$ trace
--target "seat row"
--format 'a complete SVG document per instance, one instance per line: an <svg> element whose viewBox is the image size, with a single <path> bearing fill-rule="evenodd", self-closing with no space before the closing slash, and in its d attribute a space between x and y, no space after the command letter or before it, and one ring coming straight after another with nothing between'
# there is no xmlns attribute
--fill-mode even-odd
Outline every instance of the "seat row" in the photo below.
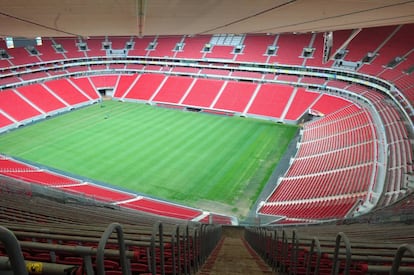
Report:
<svg viewBox="0 0 414 275"><path fill-rule="evenodd" d="M0 175L5 176L9 178L16 179L29 184L36 184L41 188L45 187L51 190L59 191L65 194L72 195L93 201L129 209L145 213L151 213L156 216L173 218L183 220L197 220L197 218L203 216L203 212L201 210L158 200L147 198L130 193L83 181L62 175L19 162L8 157L0 156ZM222 215L222 217L217 219L213 219L214 222L222 222L225 224L232 224L232 218L227 216ZM206 217L208 223L210 214L209 213ZM214 218L215 215L211 214Z"/></svg>
<svg viewBox="0 0 414 275"><path fill-rule="evenodd" d="M334 224L294 227L290 227L288 222L283 227L269 228L247 228L245 232L245 238L255 250L276 272L298 274L350 274L354 275L375 274L410 274L414 272L414 246L412 242L413 225L401 223L376 223Z"/></svg>
<svg viewBox="0 0 414 275"><path fill-rule="evenodd" d="M53 199L34 193L30 196L14 193L4 188L5 182L1 181L0 189L2 193L1 208L1 224L2 238L5 234L4 227L15 236L21 249L26 266L36 268L30 263L34 261L41 267L45 275L52 271L56 274L128 274L188 274L196 271L205 260L220 238L220 227L209 225L182 223L178 220L164 219L123 209L107 208L92 204L70 203ZM16 259L16 255L10 255L11 248L6 249L7 242L1 242L0 247L0 259L12 258ZM16 205L15 200L26 200L25 204Z"/></svg>

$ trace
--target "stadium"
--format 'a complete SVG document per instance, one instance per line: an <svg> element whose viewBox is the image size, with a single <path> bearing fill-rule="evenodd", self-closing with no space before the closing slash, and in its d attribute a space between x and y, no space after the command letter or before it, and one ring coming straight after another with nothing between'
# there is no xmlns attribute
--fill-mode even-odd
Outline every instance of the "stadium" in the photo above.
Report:
<svg viewBox="0 0 414 275"><path fill-rule="evenodd" d="M48 0L30 4L20 1L4 1L0 17L0 201L0 274L367 274L414 274L413 214L414 162L414 35L414 1L362 1L356 5L354 1L239 1L135 1L69 1L57 6Z"/></svg>

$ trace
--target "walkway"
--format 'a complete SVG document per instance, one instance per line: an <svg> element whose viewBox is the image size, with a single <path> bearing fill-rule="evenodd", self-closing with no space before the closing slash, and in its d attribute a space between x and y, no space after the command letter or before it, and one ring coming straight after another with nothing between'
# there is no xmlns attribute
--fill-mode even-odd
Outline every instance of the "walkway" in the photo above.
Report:
<svg viewBox="0 0 414 275"><path fill-rule="evenodd" d="M197 274L200 275L220 275L247 274L252 275L271 274L275 274L268 265L264 263L262 259L256 254L244 240L242 236L242 231L235 229L233 230L229 228L223 228L223 237L220 242Z"/></svg>

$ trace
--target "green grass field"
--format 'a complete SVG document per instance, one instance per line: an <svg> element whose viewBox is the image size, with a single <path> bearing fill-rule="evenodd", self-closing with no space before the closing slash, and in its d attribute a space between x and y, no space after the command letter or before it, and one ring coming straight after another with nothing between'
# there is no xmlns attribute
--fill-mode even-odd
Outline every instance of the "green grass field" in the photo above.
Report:
<svg viewBox="0 0 414 275"><path fill-rule="evenodd" d="M266 182L298 128L260 120L202 114L159 108L140 104L105 101L103 105L97 104L37 123L0 136L0 152L80 175L127 189L194 206L201 200L212 201L232 205L241 198L253 201ZM245 191L248 187L255 190L246 197Z"/></svg>

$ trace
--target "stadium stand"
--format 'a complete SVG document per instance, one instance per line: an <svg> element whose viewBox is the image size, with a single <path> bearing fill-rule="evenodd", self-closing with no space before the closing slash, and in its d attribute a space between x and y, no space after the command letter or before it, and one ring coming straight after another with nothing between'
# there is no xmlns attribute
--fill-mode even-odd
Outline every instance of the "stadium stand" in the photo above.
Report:
<svg viewBox="0 0 414 275"><path fill-rule="evenodd" d="M372 53L376 51L377 47L382 43L387 40L395 29L395 26L386 26L384 27L379 27L367 29L362 29L353 40L352 39L346 48L346 52L345 60L350 61L356 62L360 61L370 52Z"/></svg>
<svg viewBox="0 0 414 275"><path fill-rule="evenodd" d="M205 260L220 238L220 227L212 226L199 227L195 224L185 224L149 215L145 215L123 209L110 209L91 204L72 203L57 199L52 200L44 195L39 197L36 192L29 194L21 194L19 188L9 189L15 184L2 181L1 219L2 242L9 233L21 248L21 252L10 255L10 241L1 246L0 253L2 262L10 257L12 264L17 257L24 257L29 267L34 268L34 262L41 268L42 274L52 272L60 274L132 274L146 274L159 273L166 274L195 272ZM26 267L22 270L13 265L17 274L27 274ZM13 202L17 200L25 199L28 203L17 205ZM117 232L117 238L111 238L111 232ZM7 270L2 264L2 270Z"/></svg>
<svg viewBox="0 0 414 275"><path fill-rule="evenodd" d="M293 87L289 86L270 84L262 84L249 109L247 113L256 115L272 117L276 118L280 118L293 91Z"/></svg>
<svg viewBox="0 0 414 275"><path fill-rule="evenodd" d="M312 105L318 98L320 95L319 93L315 92L306 91L306 90L302 88L299 88L294 90L291 96L291 98L287 105L288 110L284 118L287 119L292 120L296 120L302 116Z"/></svg>
<svg viewBox="0 0 414 275"><path fill-rule="evenodd" d="M35 79L45 78L49 76L47 72L43 72L42 71L38 72L34 72L29 74L23 74L19 77L23 80L21 81L26 81L30 80Z"/></svg>
<svg viewBox="0 0 414 275"><path fill-rule="evenodd" d="M83 183L81 184L67 184L56 187L67 192L72 192L78 194L87 194L95 200L109 202L114 202L127 200L131 199L135 197L134 195L111 189L112 188L105 188L105 187L87 183Z"/></svg>
<svg viewBox="0 0 414 275"><path fill-rule="evenodd" d="M330 60L329 60L325 63L323 62L323 58L324 38L324 34L322 33L317 33L315 37L313 39L312 50L313 48L313 55L307 58L306 57L305 64L306 66L321 67L331 67L334 61ZM334 43L335 41L336 43L337 37L335 35Z"/></svg>
<svg viewBox="0 0 414 275"><path fill-rule="evenodd" d="M174 37L158 37L155 41L155 46L154 50L150 50L148 56L167 57L173 57L175 52L174 50L176 46L176 44L180 42L183 38L181 36L178 36Z"/></svg>
<svg viewBox="0 0 414 275"><path fill-rule="evenodd" d="M197 36L193 37L187 36L184 39L183 46L184 44L182 51L177 52L175 56L177 58L199 59L203 57L203 49L205 45L209 43L211 36L206 35L204 36Z"/></svg>
<svg viewBox="0 0 414 275"><path fill-rule="evenodd" d="M17 66L25 64L33 64L38 63L41 61L38 56L39 55L34 55L30 54L28 50L25 48L14 48L12 54L10 59L9 59L11 63L15 66Z"/></svg>
<svg viewBox="0 0 414 275"><path fill-rule="evenodd" d="M150 42L154 41L154 37L146 37L140 38L134 37L133 40L133 48L129 50L128 51L128 55L131 56L146 56L147 54L147 48Z"/></svg>
<svg viewBox="0 0 414 275"><path fill-rule="evenodd" d="M10 116L18 121L22 122L43 114L37 108L20 96L13 90L5 90L0 93L0 109L1 109Z"/></svg>
<svg viewBox="0 0 414 275"><path fill-rule="evenodd" d="M38 168L4 156L0 156L0 175L6 176L26 182L43 186L47 186L51 190L60 190L68 194L74 194L83 198L97 202L102 202L142 211L146 213L151 213L163 217L187 220L199 219L199 216L202 216L202 211L197 209L187 207L163 201L147 198L123 191L115 189L110 186L104 186L86 182L73 178L55 173L45 169ZM223 216L220 220L226 221L225 216ZM227 223L232 220L227 216Z"/></svg>
<svg viewBox="0 0 414 275"><path fill-rule="evenodd" d="M138 38L99 37L87 40L87 57L106 57L105 44L110 49L121 49L130 41L133 48L128 50L128 56L150 56L154 59L134 59L125 61L125 74L107 75L108 68L123 70L122 64L111 65L104 59L80 65L53 64L49 69L47 62L62 55L68 58L85 58L75 39L51 39L39 48L40 55L30 55L26 49L9 49L11 59L0 60L2 75L0 81L0 129L34 119L38 116L78 104L100 99L97 89L114 89L114 98L202 107L213 113L234 112L268 119L275 118L291 123L303 123L296 154L292 159L288 168L256 210L258 224L271 226L284 225L280 228L247 228L245 238L263 259L277 271L301 274L330 274L339 270L344 274L373 274L388 273L398 265L394 257L398 248L414 251L411 246L401 246L412 241L411 224L364 224L364 217L371 223L392 205L398 209L389 216L405 211L405 215L412 215L411 199L405 197L411 193L414 165L412 134L412 105L394 90L369 74L394 83L413 102L413 78L411 70L413 57L412 24L368 29L338 31L334 33L334 59L323 65L322 60L323 34L290 34L245 36L241 53L233 54L234 46L214 45L211 53L203 53L203 48L212 40L211 36L144 37ZM208 232L197 222L187 224L188 235L173 234L177 228L185 228L183 221L231 224L231 219L225 215L205 213L201 210L134 195L60 175L0 156L2 222L18 237L25 259L46 262L81 274L85 271L98 270L102 262L96 257L99 240L108 224L115 221L125 225L128 265L120 255L115 239L111 239L109 249L105 249L103 265L107 274L124 274L124 267L136 273L169 274L196 271L205 258L200 254L206 239L195 239ZM349 72L338 61L362 62L356 67L360 77L357 82L340 77ZM354 225L338 224L287 228L290 224L318 223L322 220L339 220L352 221L361 215ZM165 56L200 60L194 68L175 64ZM248 62L266 62L270 69L245 71ZM411 255L402 260L401 270L407 274L414 273ZM69 79L36 80L55 74L70 75ZM263 55L267 47L273 45L277 48L274 56ZM54 54L52 45L59 45L65 50L63 54ZM65 203L59 202L59 197L45 198L48 192L62 195ZM371 62L362 61L367 52L375 53ZM302 65L323 67L324 70L309 71ZM305 48L313 49L310 57L303 55ZM343 44L352 34L357 34L347 45ZM183 45L177 52L172 51L180 41ZM28 204L15 204L16 200L24 199ZM29 86L21 86L21 80L28 80ZM0 254L7 255L5 249L0 246ZM299 65L284 67L271 67L275 65ZM214 247L219 235L215 239L208 252ZM165 223L164 234L159 219ZM219 230L212 225L214 235ZM45 234L43 226L51 231ZM79 227L89 234L80 233ZM42 66L32 67L42 61ZM294 86L283 86L288 82Z"/></svg>
<svg viewBox="0 0 414 275"><path fill-rule="evenodd" d="M86 56L86 52L87 48L85 48L85 51L81 51L77 44L80 42L75 39L76 38L67 37L64 37L60 38L54 38L54 42L57 44L61 45L63 50L64 50L64 54L68 59L83 58Z"/></svg>
<svg viewBox="0 0 414 275"><path fill-rule="evenodd" d="M100 98L100 96L99 94L93 86L89 78L83 77L85 78L72 78L67 80L75 87L77 87L78 91L80 89L86 96L93 100L96 100Z"/></svg>
<svg viewBox="0 0 414 275"><path fill-rule="evenodd" d="M218 68L204 68L198 73L201 75L220 75L227 76L231 73L227 70Z"/></svg>
<svg viewBox="0 0 414 275"><path fill-rule="evenodd" d="M274 229L254 228L247 228L245 232L245 238L257 253L270 265L277 271L282 273L289 272L296 274L330 274L334 273L343 274L408 274L413 272L412 257L412 246L406 244L410 242L412 226L403 223L387 224L372 224L366 223L356 224L334 224L318 226L300 227L279 227ZM402 273L397 273L398 269Z"/></svg>
<svg viewBox="0 0 414 275"><path fill-rule="evenodd" d="M137 80L129 90L124 95L124 99L142 100L149 101L162 86L165 82L167 78L163 75L159 74L142 74Z"/></svg>
<svg viewBox="0 0 414 275"><path fill-rule="evenodd" d="M106 51L103 46L104 41L106 41L105 38L106 37L93 37L93 39L89 39L85 41L87 45L87 50L86 52L87 56L91 57L106 56Z"/></svg>
<svg viewBox="0 0 414 275"><path fill-rule="evenodd" d="M116 98L123 98L126 92L127 93L132 88L132 84L136 82L140 76L141 75L120 75L114 89L113 97Z"/></svg>
<svg viewBox="0 0 414 275"><path fill-rule="evenodd" d="M55 47L58 45L53 43L55 42L51 39L44 39L42 42L42 46L37 46L38 52L39 50L39 58L43 61L53 61L65 59L65 57L64 53L58 52L57 51Z"/></svg>
<svg viewBox="0 0 414 275"><path fill-rule="evenodd" d="M47 185L51 185L53 186L58 185L62 185L77 184L78 182L66 177L52 173L40 171L11 171L7 172L0 172L4 175L19 179L24 181L29 182Z"/></svg>
<svg viewBox="0 0 414 275"><path fill-rule="evenodd" d="M377 75L383 70L385 66L398 57L402 58L405 55L413 49L410 45L414 42L411 36L409 35L410 31L410 25L404 25L402 26L398 26L390 37L384 41L386 43L378 46L382 46L375 51L375 55L372 61L367 64L365 62L363 65L359 70L359 71L373 75Z"/></svg>
<svg viewBox="0 0 414 275"><path fill-rule="evenodd" d="M275 36L271 35L266 36L260 35L246 35L243 42L244 46L241 53L237 54L236 59L237 61L266 63L268 57L266 54L267 48L273 44L275 40Z"/></svg>
<svg viewBox="0 0 414 275"><path fill-rule="evenodd" d="M191 106L200 107L210 107L214 100L223 86L223 81L219 80L205 79L198 79L192 87L188 95L184 98L183 104Z"/></svg>
<svg viewBox="0 0 414 275"><path fill-rule="evenodd" d="M370 185L375 178L376 170L375 162L377 145L374 141L376 134L373 130L373 123L367 110L358 110L358 107L352 104L329 114L315 122L304 125L301 142L297 153L284 177L280 179L277 187L258 211L259 213L283 216L298 219L307 219L336 218L341 215L345 215L362 199L367 195ZM330 212L334 207L338 210ZM331 137L331 141L327 142Z"/></svg>
<svg viewBox="0 0 414 275"><path fill-rule="evenodd" d="M60 79L60 80L49 81L44 84L48 89L54 93L59 97L66 102L71 105L76 105L87 101L91 99L82 91L73 86L68 80L64 79Z"/></svg>
<svg viewBox="0 0 414 275"><path fill-rule="evenodd" d="M116 75L99 75L97 76L91 76L89 77L94 87L98 89L111 88L115 87L116 82L118 78L118 76Z"/></svg>
<svg viewBox="0 0 414 275"><path fill-rule="evenodd" d="M258 86L252 83L236 82L231 82L229 81L226 86L222 91L217 101L213 106L213 108L218 109L231 111L238 112L242 113L245 109L247 105L252 98L253 94L258 87Z"/></svg>
<svg viewBox="0 0 414 275"><path fill-rule="evenodd" d="M110 48L114 50L126 50L127 43L130 42L131 38L132 37L126 36L128 37L108 37L108 40L110 44Z"/></svg>
<svg viewBox="0 0 414 275"><path fill-rule="evenodd" d="M155 102L178 103L179 103L186 93L193 81L192 78L176 76L169 76L155 95L152 100Z"/></svg>
<svg viewBox="0 0 414 275"><path fill-rule="evenodd" d="M133 200L125 203L117 203L124 207L146 212L147 213L151 213L155 215L167 216L169 217L187 220L193 219L202 214L200 210L199 210L172 204L152 199L146 198L138 198L137 200Z"/></svg>
<svg viewBox="0 0 414 275"><path fill-rule="evenodd" d="M219 45L214 45L211 50L210 52L206 52L204 56L204 58L217 59L226 59L233 60L234 57L235 59L235 55L233 54L234 48L233 46Z"/></svg>
<svg viewBox="0 0 414 275"><path fill-rule="evenodd" d="M0 113L0 129L5 127L8 126L12 125L14 122L9 118L4 115L5 114Z"/></svg>
<svg viewBox="0 0 414 275"><path fill-rule="evenodd" d="M331 96L331 95L324 94L313 104L312 108L316 110L321 114L329 114L341 109L342 109L352 104L352 102L350 102L342 98L336 97Z"/></svg>
<svg viewBox="0 0 414 275"><path fill-rule="evenodd" d="M45 112L49 113L67 107L66 105L52 94L40 84L31 84L33 85L23 86L16 89L20 93Z"/></svg>
<svg viewBox="0 0 414 275"><path fill-rule="evenodd" d="M275 56L271 56L268 61L268 63L277 63L295 65L301 65L304 61L302 56L303 48L307 47L310 42L311 38L311 34L286 34L284 35L279 35L277 41L276 45L278 48Z"/></svg>

